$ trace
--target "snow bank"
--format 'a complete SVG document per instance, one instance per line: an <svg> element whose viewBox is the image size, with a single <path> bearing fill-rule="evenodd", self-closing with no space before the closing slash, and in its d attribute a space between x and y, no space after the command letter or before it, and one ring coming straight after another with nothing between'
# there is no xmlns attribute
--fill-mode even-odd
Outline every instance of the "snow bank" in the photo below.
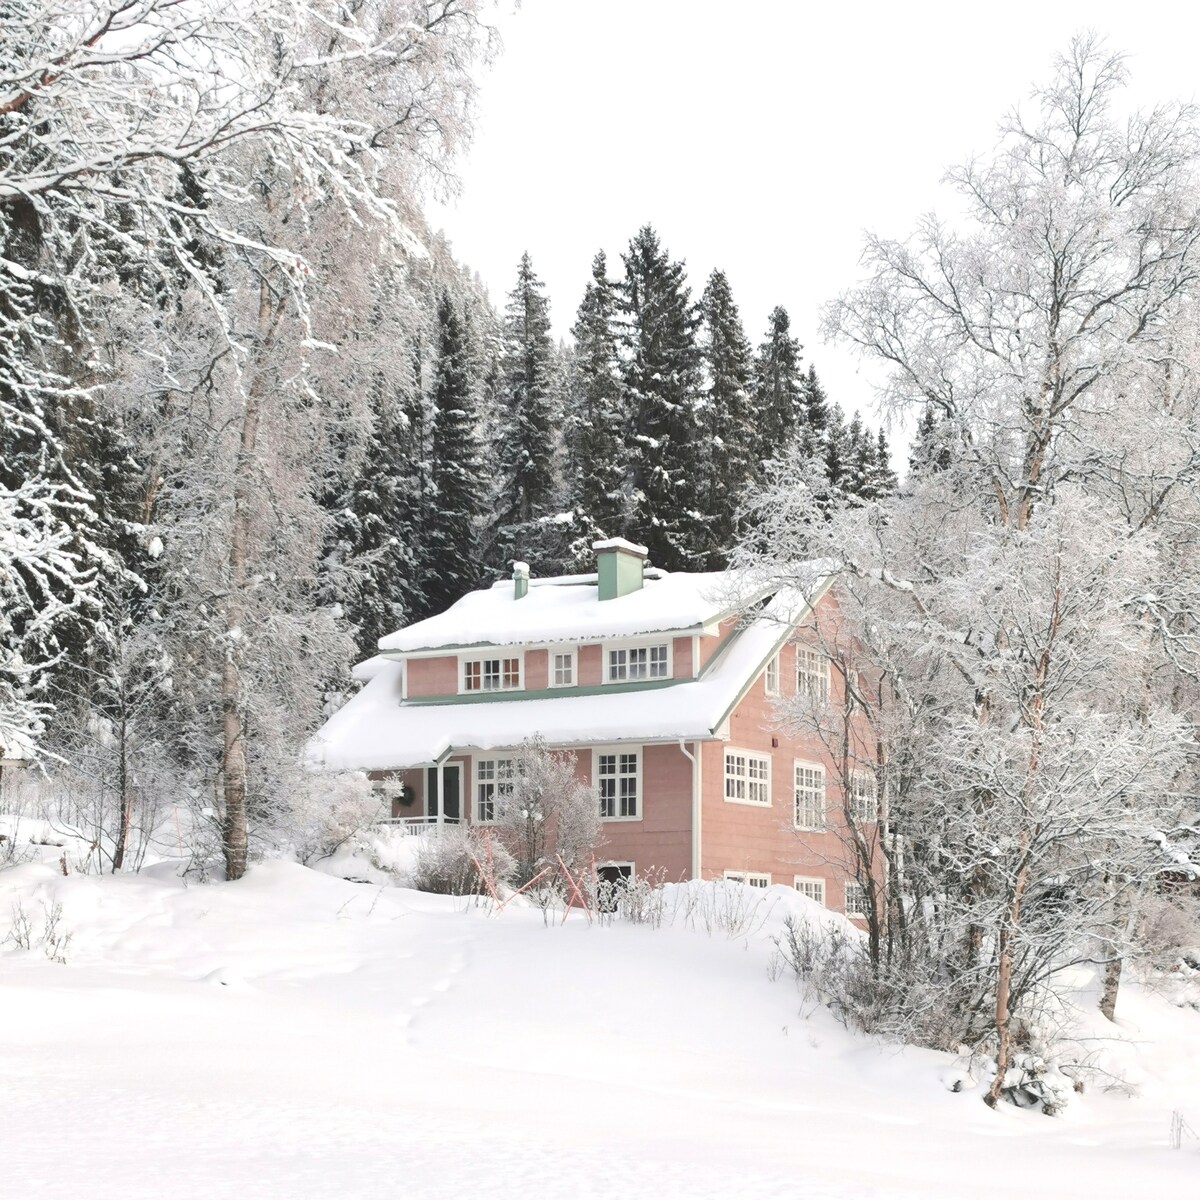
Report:
<svg viewBox="0 0 1200 1200"><path fill-rule="evenodd" d="M164 868L137 876L66 878L34 863L0 873L0 939L22 909L33 923L30 949L4 944L0 976L9 1036L0 1086L5 1121L5 1193L47 1200L241 1197L260 1193L297 1200L529 1196L530 1190L575 1197L921 1197L1011 1198L1017 1175L1048 1195L1089 1199L1185 1191L1194 1185L1200 1154L1166 1148L1172 1109L1200 1124L1200 1017L1131 988L1122 1003L1145 1075L1139 1099L1088 1094L1061 1120L985 1108L976 1098L948 1090L948 1056L876 1045L845 1031L771 970L771 934L789 913L813 921L841 920L786 889L716 883L663 889L676 918L660 927L589 924L578 914L548 926L537 909L509 906L498 918L468 901L346 881L287 862L257 865L237 884L195 885ZM704 929L701 902L725 895L758 915L736 936ZM71 935L65 963L52 961L39 942L48 908Z"/></svg>

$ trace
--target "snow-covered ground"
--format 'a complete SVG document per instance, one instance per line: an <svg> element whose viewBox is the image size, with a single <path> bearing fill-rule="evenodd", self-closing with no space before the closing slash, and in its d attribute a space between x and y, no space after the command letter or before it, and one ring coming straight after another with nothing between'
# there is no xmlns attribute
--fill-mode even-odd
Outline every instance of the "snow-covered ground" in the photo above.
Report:
<svg viewBox="0 0 1200 1200"><path fill-rule="evenodd" d="M0 938L22 910L31 921L30 950L7 943L0 955L0 998L6 1032L0 1076L0 1195L24 1198L309 1197L823 1197L1122 1197L1136 1193L1190 1194L1200 1177L1200 1143L1168 1147L1172 1109L1200 1127L1200 1014L1131 987L1121 997L1122 1032L1139 1093L1133 1098L1091 1090L1055 1119L1007 1108L993 1114L972 1093L947 1090L954 1066L948 1056L872 1044L805 1004L789 976L770 977L771 935L785 911L811 912L809 903L778 887L753 898L771 907L734 939L684 918L685 893L671 927L588 924L580 915L548 928L537 909L510 906L497 916L462 900L349 881L291 863L258 865L239 883L185 883L169 863L124 878L63 877L52 862L0 871ZM53 962L40 942L55 904L70 941Z"/></svg>

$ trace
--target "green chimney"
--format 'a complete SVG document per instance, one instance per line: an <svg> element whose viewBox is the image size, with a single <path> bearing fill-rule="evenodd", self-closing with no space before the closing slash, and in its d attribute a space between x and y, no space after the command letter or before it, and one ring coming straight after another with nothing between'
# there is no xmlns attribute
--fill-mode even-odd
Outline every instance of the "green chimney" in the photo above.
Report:
<svg viewBox="0 0 1200 1200"><path fill-rule="evenodd" d="M530 568L526 562L514 561L513 566L514 599L519 600L527 595L529 587Z"/></svg>
<svg viewBox="0 0 1200 1200"><path fill-rule="evenodd" d="M641 589L643 582L643 568L648 552L647 548L618 537L593 543L593 548L597 556L598 597L601 601L617 598Z"/></svg>

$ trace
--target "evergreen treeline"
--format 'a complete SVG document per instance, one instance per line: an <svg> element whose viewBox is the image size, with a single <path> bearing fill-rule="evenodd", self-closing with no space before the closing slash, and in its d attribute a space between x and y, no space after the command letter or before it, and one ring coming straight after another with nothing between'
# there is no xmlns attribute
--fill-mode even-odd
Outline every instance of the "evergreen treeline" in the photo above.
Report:
<svg viewBox="0 0 1200 1200"><path fill-rule="evenodd" d="M693 298L681 261L673 261L650 225L638 231L612 274L604 252L598 253L572 328L573 346L553 343L548 299L528 253L523 256L502 317L494 318L495 339L467 337L461 305L445 291L434 302L424 389L395 420L379 411L361 474L349 482L355 519L343 528L345 557L378 554L382 538L395 547L367 586L340 598L360 631L360 651L367 655L384 629L438 612L481 581L506 574L514 558L528 561L537 575L587 568L593 539L620 536L647 543L653 564L672 570L720 569L737 538L737 509L746 487L763 481L764 464L799 445L821 465L834 494L864 500L883 499L897 488L885 437L827 398L814 366L806 364L784 307L772 310L762 342L753 348L725 273L714 270L698 300Z"/></svg>

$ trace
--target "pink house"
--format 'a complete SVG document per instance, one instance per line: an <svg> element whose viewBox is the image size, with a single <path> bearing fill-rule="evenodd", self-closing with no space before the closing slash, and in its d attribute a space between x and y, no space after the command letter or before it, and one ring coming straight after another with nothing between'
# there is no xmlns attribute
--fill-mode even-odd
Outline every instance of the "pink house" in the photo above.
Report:
<svg viewBox="0 0 1200 1200"><path fill-rule="evenodd" d="M841 776L818 738L784 733L777 706L798 689L833 706L842 704L842 680L819 648L821 623L837 620L829 579L816 577L806 596L759 593L747 613L726 573L669 573L645 567L645 548L615 539L596 543L597 573L536 579L518 562L512 580L469 594L448 610L381 639L380 654L355 670L366 686L324 725L307 748L313 766L368 771L391 791L394 818L410 823L489 822L511 776L514 748L533 735L577 756L579 773L597 789L605 837L598 869L607 876L660 872L670 879L735 877L753 885L786 884L839 911L862 912L861 889L852 880ZM873 775L852 787L862 819L873 819Z"/></svg>

